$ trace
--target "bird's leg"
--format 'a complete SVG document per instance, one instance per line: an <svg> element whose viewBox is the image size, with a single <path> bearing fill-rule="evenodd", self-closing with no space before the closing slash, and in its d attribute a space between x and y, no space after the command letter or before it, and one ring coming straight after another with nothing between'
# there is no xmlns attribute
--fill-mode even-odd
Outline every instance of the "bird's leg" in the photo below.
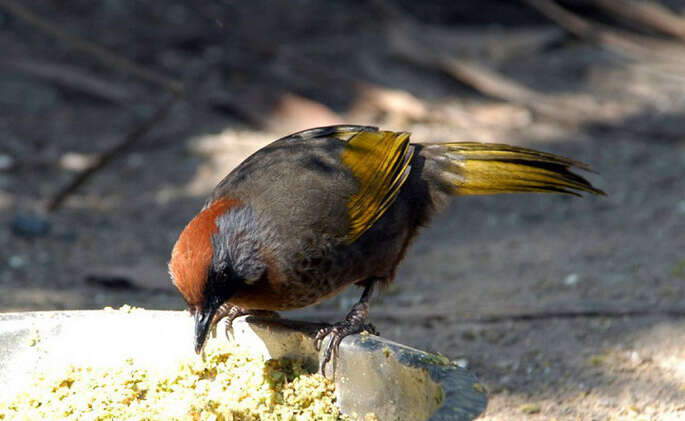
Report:
<svg viewBox="0 0 685 421"><path fill-rule="evenodd" d="M314 345L317 351L320 350L324 339L331 334L331 338L325 350L323 358L320 363L320 370L321 374L325 374L325 367L334 355L337 355L339 346L344 337L367 330L373 334L378 335L378 333L372 325L365 323L368 315L369 307L369 302L373 292L376 282L375 278L366 283L360 300L355 304L347 315L344 321L339 322L321 329L316 333Z"/></svg>
<svg viewBox="0 0 685 421"><path fill-rule="evenodd" d="M250 315L275 318L280 318L280 315L276 312L264 310L247 310L235 305L230 304L226 302L219 307L215 316L215 321L214 325L213 336L216 336L216 326L221 318L226 318L225 329L226 338L233 336L233 323L236 318L246 315Z"/></svg>

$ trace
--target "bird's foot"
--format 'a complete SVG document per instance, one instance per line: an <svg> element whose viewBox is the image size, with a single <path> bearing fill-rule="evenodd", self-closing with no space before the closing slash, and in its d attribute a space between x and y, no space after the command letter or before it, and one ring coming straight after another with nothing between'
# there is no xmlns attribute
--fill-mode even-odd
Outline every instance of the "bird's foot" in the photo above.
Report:
<svg viewBox="0 0 685 421"><path fill-rule="evenodd" d="M366 324L366 320L368 313L368 303L360 302L354 305L346 317L345 320L320 329L315 336L314 344L317 351L320 350L325 338L330 335L331 337L325 349L323 357L320 361L319 368L321 374L325 376L325 367L338 352L341 341L347 336L365 331L378 336L378 330L370 323Z"/></svg>
<svg viewBox="0 0 685 421"><path fill-rule="evenodd" d="M277 312L264 310L245 310L239 307L232 307L237 310L232 312L227 316L225 324L225 333L227 338L233 338L233 323L236 318L248 315L269 318L278 319L281 317Z"/></svg>
<svg viewBox="0 0 685 421"><path fill-rule="evenodd" d="M226 303L224 303L217 312L215 319L217 322L223 318L225 318L225 333L227 338L230 339L233 335L233 321L239 317L249 315L274 318L280 318L280 315L276 312L264 310L247 310L237 306ZM215 329L213 332L213 336L217 335Z"/></svg>

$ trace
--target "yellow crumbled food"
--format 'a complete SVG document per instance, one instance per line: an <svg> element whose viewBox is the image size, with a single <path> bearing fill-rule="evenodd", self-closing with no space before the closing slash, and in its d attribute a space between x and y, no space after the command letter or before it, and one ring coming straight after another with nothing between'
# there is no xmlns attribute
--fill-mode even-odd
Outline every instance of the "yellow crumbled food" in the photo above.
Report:
<svg viewBox="0 0 685 421"><path fill-rule="evenodd" d="M102 309L106 312L113 312L118 311L120 312L129 314L140 311L145 311L143 308L129 305L130 304L125 304L116 309L108 305Z"/></svg>
<svg viewBox="0 0 685 421"><path fill-rule="evenodd" d="M28 339L28 346L33 347L37 345L41 338L40 333L37 329L33 329Z"/></svg>
<svg viewBox="0 0 685 421"><path fill-rule="evenodd" d="M323 376L309 373L298 360L267 360L249 353L238 345L215 340L206 344L205 359L193 356L182 360L173 369L157 370L140 366L132 359L105 367L72 366L51 372L37 373L32 386L9 400L0 396L0 420L123 420L127 419L144 420L241 421L255 420L302 421L316 420L327 421L345 421L350 419L341 414L334 395L334 384Z"/></svg>

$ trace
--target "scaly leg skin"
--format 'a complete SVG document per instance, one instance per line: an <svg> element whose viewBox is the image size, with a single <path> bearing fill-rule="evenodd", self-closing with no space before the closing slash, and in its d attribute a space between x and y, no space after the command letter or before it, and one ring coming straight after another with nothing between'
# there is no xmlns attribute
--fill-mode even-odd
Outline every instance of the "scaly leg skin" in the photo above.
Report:
<svg viewBox="0 0 685 421"><path fill-rule="evenodd" d="M379 334L373 325L365 323L368 316L369 308L369 303L376 281L371 281L367 283L360 299L352 308L343 321L321 329L316 333L314 345L317 351L320 350L324 339L331 334L331 338L325 350L323 358L320 362L319 370L321 374L325 376L325 367L338 352L341 341L347 336L366 330L375 335Z"/></svg>
<svg viewBox="0 0 685 421"><path fill-rule="evenodd" d="M264 310L247 310L237 306L228 303L224 303L218 309L214 319L213 335L215 338L216 332L216 326L222 318L226 318L225 329L226 337L230 339L233 335L233 324L234 320L241 316L250 315L264 317L268 317L277 319L281 316L276 312Z"/></svg>

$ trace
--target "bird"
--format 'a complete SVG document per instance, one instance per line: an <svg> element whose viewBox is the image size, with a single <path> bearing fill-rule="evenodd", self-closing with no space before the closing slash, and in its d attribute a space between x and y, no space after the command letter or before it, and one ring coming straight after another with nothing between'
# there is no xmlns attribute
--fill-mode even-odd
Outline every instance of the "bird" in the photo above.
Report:
<svg viewBox="0 0 685 421"><path fill-rule="evenodd" d="M585 164L557 155L521 147L494 143L465 142L411 143L409 132L380 130L373 126L335 125L304 130L281 138L257 151L232 170L215 188L201 209L183 229L173 247L168 267L172 282L181 294L194 318L194 349L200 355L208 336L220 319L226 318L227 332L237 316L254 314L278 317L277 312L306 307L327 300L353 284L362 288L362 295L343 320L320 328L315 334L315 347L320 350L325 338L330 337L319 366L322 372L337 352L342 338L374 327L367 323L370 301L374 291L390 284L411 242L434 215L444 210L452 196L528 192L606 195L583 177L573 172L573 167L591 171Z"/></svg>

